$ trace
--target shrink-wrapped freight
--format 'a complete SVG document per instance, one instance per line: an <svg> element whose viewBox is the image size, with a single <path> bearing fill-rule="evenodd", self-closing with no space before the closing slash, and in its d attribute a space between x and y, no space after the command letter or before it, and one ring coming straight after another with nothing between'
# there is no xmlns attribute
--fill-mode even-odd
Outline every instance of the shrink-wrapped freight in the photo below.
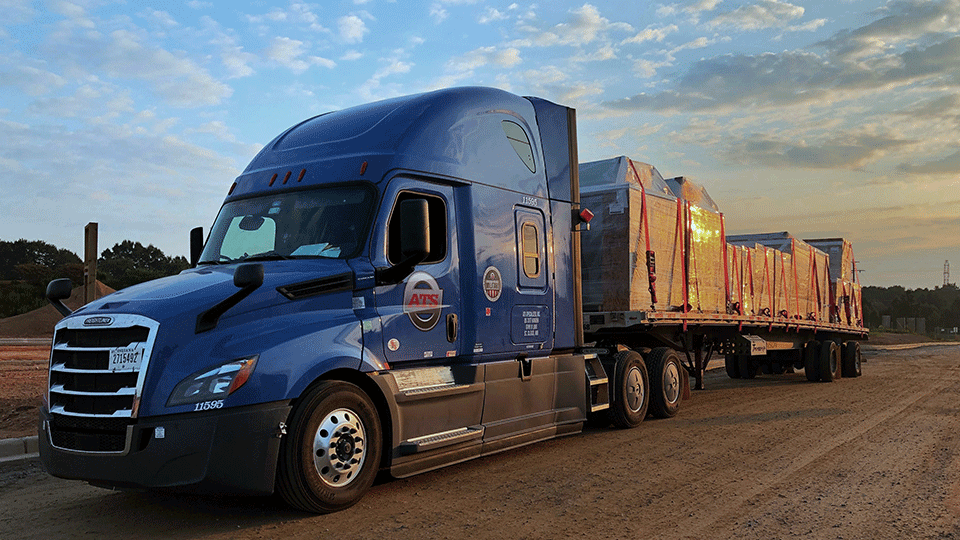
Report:
<svg viewBox="0 0 960 540"><path fill-rule="evenodd" d="M590 209L595 215L588 230L581 233L583 300L585 311L674 310L683 306L683 209L653 166L621 157L580 165L581 206ZM647 261L647 250L655 253L655 277L656 303L652 302ZM647 206L646 221L644 225L643 206L644 198Z"/></svg>
<svg viewBox="0 0 960 540"><path fill-rule="evenodd" d="M843 238L833 238L829 239L812 239L804 241L828 254L830 260L829 273L832 289L833 301L836 307L832 319L839 323L858 326L862 324L861 288L858 282L854 256L851 243Z"/></svg>
<svg viewBox="0 0 960 540"><path fill-rule="evenodd" d="M727 237L727 241L734 245L751 246L756 250L758 245L770 249L765 251L765 273L772 268L772 276L768 276L772 287L770 313L781 318L829 322L829 301L828 258L826 253L786 232L774 233L735 235Z"/></svg>
<svg viewBox="0 0 960 540"><path fill-rule="evenodd" d="M704 189L687 180L677 182L679 198L653 166L622 157L580 164L581 205L595 213L590 230L581 234L583 301L585 311L684 311L701 311L707 313L727 313L722 216ZM712 209L703 209L684 198L695 195L699 201L709 201ZM651 268L656 302L651 293Z"/></svg>

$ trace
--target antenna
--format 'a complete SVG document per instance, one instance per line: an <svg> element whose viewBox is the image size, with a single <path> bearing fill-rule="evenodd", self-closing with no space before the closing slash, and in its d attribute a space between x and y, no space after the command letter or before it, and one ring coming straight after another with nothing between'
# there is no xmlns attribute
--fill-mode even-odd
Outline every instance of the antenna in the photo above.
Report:
<svg viewBox="0 0 960 540"><path fill-rule="evenodd" d="M947 259L944 263L943 280L943 286L946 287L950 284L949 279L950 275L949 268L949 262Z"/></svg>

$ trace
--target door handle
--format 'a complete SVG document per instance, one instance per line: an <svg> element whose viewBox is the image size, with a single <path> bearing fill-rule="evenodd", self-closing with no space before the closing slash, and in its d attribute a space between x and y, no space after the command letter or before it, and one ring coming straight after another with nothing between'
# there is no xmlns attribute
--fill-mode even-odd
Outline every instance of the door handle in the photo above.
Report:
<svg viewBox="0 0 960 540"><path fill-rule="evenodd" d="M447 338L448 342L452 343L456 341L457 338L458 328L457 314L452 313L447 315L446 324Z"/></svg>

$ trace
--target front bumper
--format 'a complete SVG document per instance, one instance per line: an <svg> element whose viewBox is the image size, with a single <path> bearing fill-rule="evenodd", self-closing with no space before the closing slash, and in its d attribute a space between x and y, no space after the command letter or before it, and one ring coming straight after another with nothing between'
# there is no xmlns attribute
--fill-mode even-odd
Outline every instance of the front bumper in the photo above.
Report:
<svg viewBox="0 0 960 540"><path fill-rule="evenodd" d="M280 423L287 420L291 407L288 400L252 406L223 409L204 413L193 413L138 419L128 426L124 450L117 452L83 452L59 448L53 445L50 432L51 416L45 406L40 409L39 445L41 462L51 475L63 478L83 480L102 487L143 489L182 488L194 491L243 494L266 494L273 493L277 459L280 443Z"/></svg>

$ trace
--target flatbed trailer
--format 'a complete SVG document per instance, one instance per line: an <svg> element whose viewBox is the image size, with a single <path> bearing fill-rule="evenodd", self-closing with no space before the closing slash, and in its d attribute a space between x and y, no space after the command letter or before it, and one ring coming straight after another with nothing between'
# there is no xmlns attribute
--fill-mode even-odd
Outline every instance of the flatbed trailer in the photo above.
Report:
<svg viewBox="0 0 960 540"><path fill-rule="evenodd" d="M760 367L770 362L766 356L795 354L799 357L791 364L797 369L804 368L802 352L807 343L828 341L860 341L868 339L867 329L837 323L750 316L644 311L622 312L584 312L585 340L597 343L601 347L621 343L633 348L665 346L684 352L686 359L685 367L694 380L693 389L703 389L704 374L715 353L725 356L724 362L740 361L738 357L755 357L750 361ZM858 366L852 373L860 371Z"/></svg>

